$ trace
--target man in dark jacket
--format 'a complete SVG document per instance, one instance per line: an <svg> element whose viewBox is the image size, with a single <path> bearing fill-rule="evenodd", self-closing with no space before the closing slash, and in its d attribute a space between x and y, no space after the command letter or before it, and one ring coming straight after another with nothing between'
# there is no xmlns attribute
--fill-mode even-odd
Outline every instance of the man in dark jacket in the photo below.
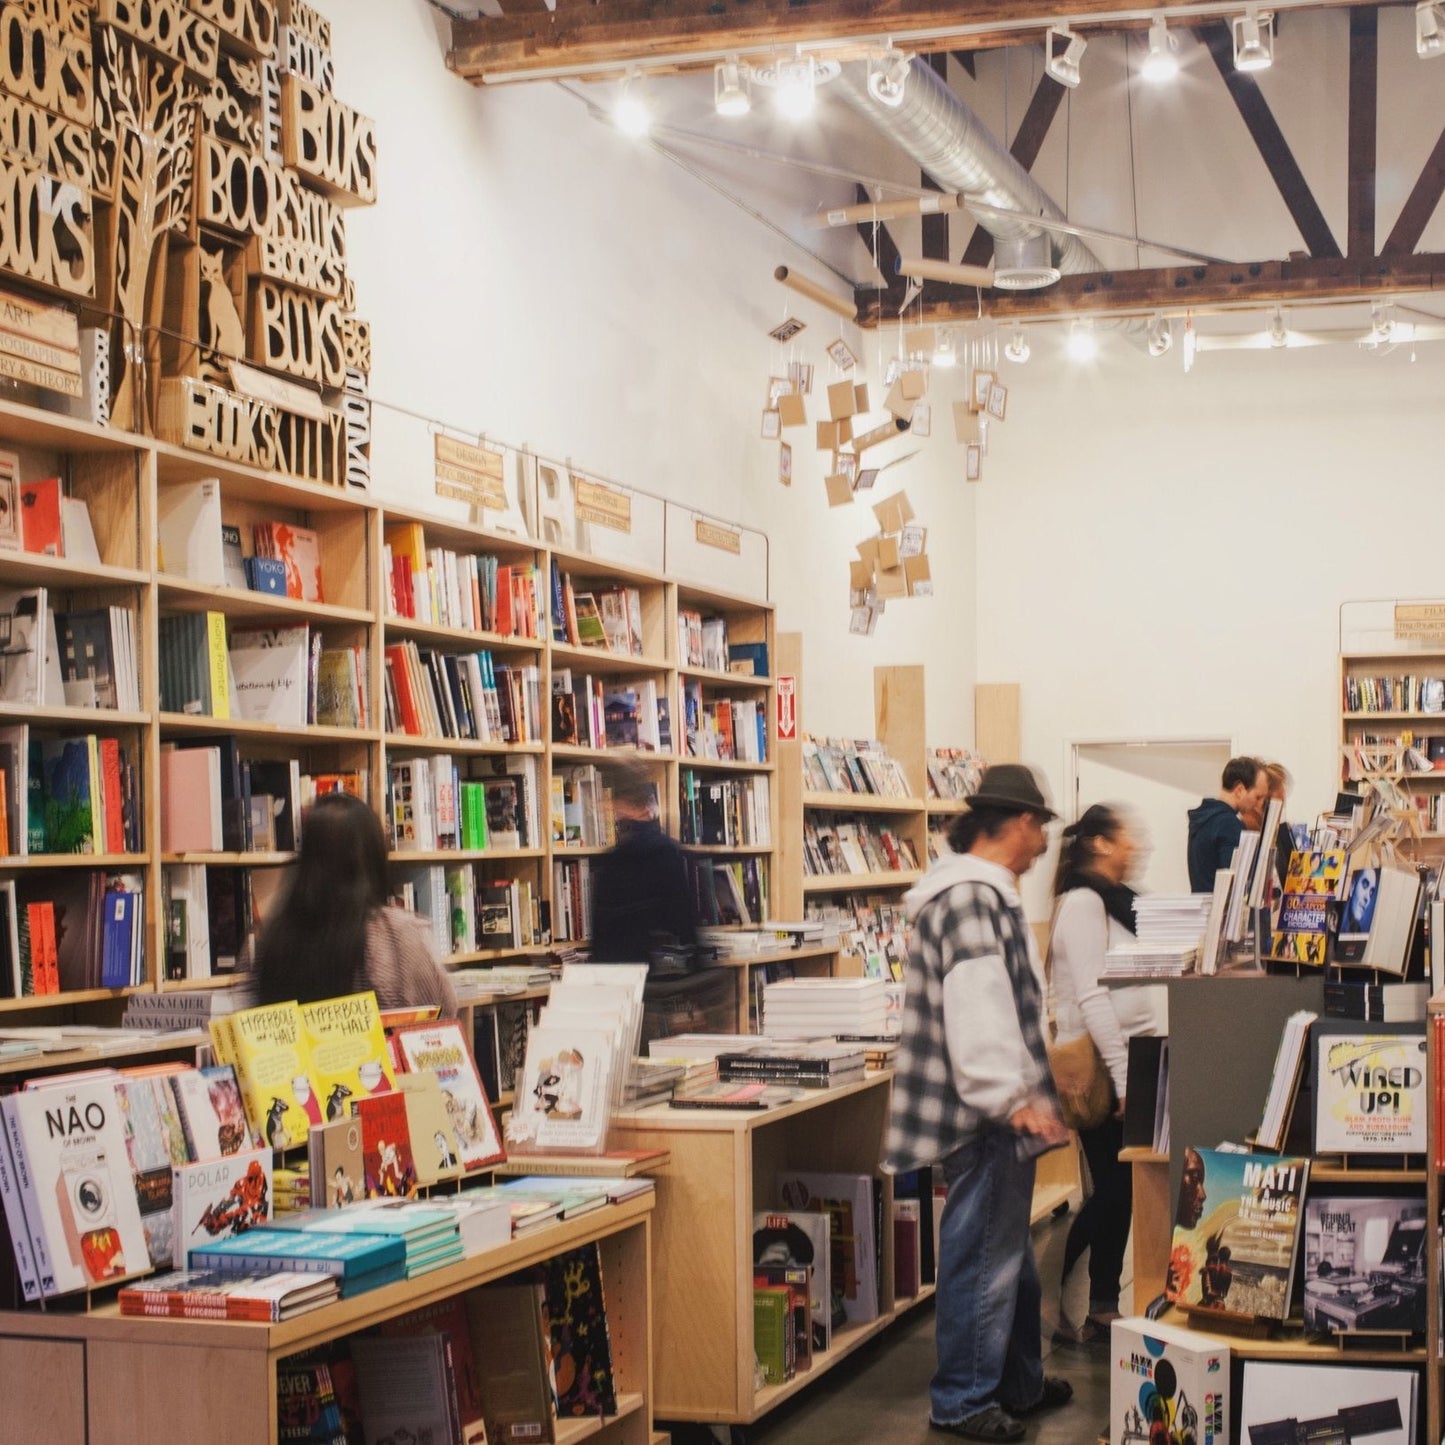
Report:
<svg viewBox="0 0 1445 1445"><path fill-rule="evenodd" d="M1217 870L1228 867L1244 830L1240 814L1253 811L1262 815L1269 788L1269 777L1262 764L1254 757L1235 757L1228 762L1223 770L1220 795L1214 799L1204 799L1199 806L1190 811L1187 856L1191 892L1212 893Z"/></svg>
<svg viewBox="0 0 1445 1445"><path fill-rule="evenodd" d="M696 929L683 852L678 844L662 830L657 819L656 787L646 766L629 761L608 769L607 782L611 792L617 841L612 849L596 861L592 883L591 956L594 961L648 963L653 950L666 945L692 946L696 941Z"/></svg>

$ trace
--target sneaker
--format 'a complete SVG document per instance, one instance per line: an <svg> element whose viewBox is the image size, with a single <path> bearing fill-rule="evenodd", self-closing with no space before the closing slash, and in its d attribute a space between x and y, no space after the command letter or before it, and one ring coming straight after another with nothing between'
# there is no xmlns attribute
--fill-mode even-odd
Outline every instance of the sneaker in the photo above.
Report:
<svg viewBox="0 0 1445 1445"><path fill-rule="evenodd" d="M993 1404L955 1423L944 1423L929 1419L930 1428L966 1439L989 1442L1015 1442L1023 1439L1026 1429L1023 1423L997 1404Z"/></svg>
<svg viewBox="0 0 1445 1445"><path fill-rule="evenodd" d="M1020 1420L1046 1411L1062 1407L1070 1402L1073 1396L1073 1387L1069 1381L1057 1376L1044 1376L1042 1391L1038 1399L1029 1405L1005 1407L1011 1416Z"/></svg>

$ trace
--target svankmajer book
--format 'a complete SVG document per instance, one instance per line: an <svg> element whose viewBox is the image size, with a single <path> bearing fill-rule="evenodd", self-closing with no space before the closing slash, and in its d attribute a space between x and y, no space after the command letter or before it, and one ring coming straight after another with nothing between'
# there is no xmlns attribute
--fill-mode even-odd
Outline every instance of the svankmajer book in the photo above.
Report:
<svg viewBox="0 0 1445 1445"><path fill-rule="evenodd" d="M1205 1308L1246 1318L1283 1319L1287 1316L1303 1214L1302 1207L1309 1166L1308 1159L1189 1147L1185 1155L1166 1282L1167 1298L1185 1308Z"/></svg>

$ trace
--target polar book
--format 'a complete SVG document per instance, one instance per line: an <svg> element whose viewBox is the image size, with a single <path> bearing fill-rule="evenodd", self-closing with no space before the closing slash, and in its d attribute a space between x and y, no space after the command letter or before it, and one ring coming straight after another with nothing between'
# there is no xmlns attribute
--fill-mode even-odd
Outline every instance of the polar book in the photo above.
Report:
<svg viewBox="0 0 1445 1445"><path fill-rule="evenodd" d="M232 1238L271 1219L273 1207L272 1187L273 1155L268 1146L216 1159L174 1167L172 1184L174 1253L172 1263L176 1269L183 1269L190 1248L219 1239Z"/></svg>

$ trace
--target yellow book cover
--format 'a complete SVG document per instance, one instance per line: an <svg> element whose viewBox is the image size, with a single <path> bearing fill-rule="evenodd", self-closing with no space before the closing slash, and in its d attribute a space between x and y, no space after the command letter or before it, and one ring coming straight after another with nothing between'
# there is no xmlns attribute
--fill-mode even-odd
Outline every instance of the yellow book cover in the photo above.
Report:
<svg viewBox="0 0 1445 1445"><path fill-rule="evenodd" d="M298 1005L294 1001L239 1011L228 1016L232 1062L237 1071L248 1121L275 1150L307 1144L311 1125L322 1122L321 1108L312 1076L306 1035Z"/></svg>
<svg viewBox="0 0 1445 1445"><path fill-rule="evenodd" d="M392 1090L396 1084L375 993L368 991L302 1005L300 1013L324 1122L349 1118L354 1104L362 1098Z"/></svg>
<svg viewBox="0 0 1445 1445"><path fill-rule="evenodd" d="M211 698L211 716L220 719L229 719L231 715L230 702L229 669L225 613L208 611L206 615L207 623L207 648Z"/></svg>

